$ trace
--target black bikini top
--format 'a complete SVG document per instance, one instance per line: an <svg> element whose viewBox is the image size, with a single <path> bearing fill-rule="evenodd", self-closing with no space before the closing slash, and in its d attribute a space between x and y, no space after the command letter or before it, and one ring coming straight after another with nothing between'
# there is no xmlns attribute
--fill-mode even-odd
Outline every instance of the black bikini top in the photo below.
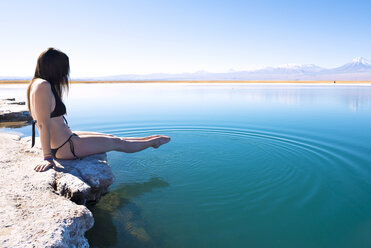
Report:
<svg viewBox="0 0 371 248"><path fill-rule="evenodd" d="M65 117L64 116L66 113L66 108L64 104L61 99L56 92L53 86L51 87L52 91L52 92L55 98L55 107L53 111L51 112L50 117L51 118L62 116L64 120L68 127L68 123ZM34 146L35 142L35 125L37 121L33 119L32 124L32 143L31 148Z"/></svg>
<svg viewBox="0 0 371 248"><path fill-rule="evenodd" d="M56 92L54 88L55 87L51 87L53 94L55 98L56 103L55 104L55 108L52 113L51 111L50 118L57 117L61 116L65 114L66 114L66 108L64 104Z"/></svg>

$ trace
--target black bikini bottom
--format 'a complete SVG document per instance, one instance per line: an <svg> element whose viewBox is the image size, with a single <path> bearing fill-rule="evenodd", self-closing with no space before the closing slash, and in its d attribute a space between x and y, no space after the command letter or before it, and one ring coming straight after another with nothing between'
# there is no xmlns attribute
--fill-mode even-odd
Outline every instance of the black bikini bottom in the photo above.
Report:
<svg viewBox="0 0 371 248"><path fill-rule="evenodd" d="M57 159L56 156L57 151L68 142L70 143L70 148L73 155L75 159L81 159L77 156L76 155L74 150L74 146L72 140L71 141L72 136L78 136L78 135L74 133L69 136L69 137L62 145L57 148L53 149L51 149L51 154L52 152L53 157Z"/></svg>

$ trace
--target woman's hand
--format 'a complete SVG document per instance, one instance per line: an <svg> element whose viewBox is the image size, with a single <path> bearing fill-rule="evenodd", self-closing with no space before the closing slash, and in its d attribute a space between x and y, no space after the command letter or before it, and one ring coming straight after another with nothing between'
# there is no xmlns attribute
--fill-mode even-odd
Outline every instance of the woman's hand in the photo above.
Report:
<svg viewBox="0 0 371 248"><path fill-rule="evenodd" d="M46 170L50 168L51 166L54 169L56 169L56 166L54 160L44 160L44 161L38 164L34 169L36 172L41 172Z"/></svg>

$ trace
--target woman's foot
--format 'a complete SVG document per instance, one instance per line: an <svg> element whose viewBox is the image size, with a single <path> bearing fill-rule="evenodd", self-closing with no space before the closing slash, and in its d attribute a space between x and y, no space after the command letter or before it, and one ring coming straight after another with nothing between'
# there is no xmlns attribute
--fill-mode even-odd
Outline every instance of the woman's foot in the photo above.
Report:
<svg viewBox="0 0 371 248"><path fill-rule="evenodd" d="M153 137L151 141L153 142L152 148L157 148L164 144L168 143L170 141L170 137L169 136L161 135L155 135L151 136Z"/></svg>

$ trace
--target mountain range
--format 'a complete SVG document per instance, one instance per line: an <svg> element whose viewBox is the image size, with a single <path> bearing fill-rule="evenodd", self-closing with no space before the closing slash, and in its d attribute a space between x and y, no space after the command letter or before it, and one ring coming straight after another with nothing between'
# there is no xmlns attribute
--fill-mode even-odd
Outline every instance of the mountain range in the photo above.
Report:
<svg viewBox="0 0 371 248"><path fill-rule="evenodd" d="M201 71L192 73L184 73L172 74L160 73L140 75L131 74L127 74L112 76L97 78L92 78L92 80L161 80L165 81L170 80L292 80L296 81L303 80L331 80L353 80L358 81L367 80L371 80L371 62L361 57L357 57L350 62L342 66L334 68L328 69L317 66L313 64L305 65L289 64L273 67L266 67L261 69L241 71L234 71L219 73L214 73L205 71Z"/></svg>
<svg viewBox="0 0 371 248"><path fill-rule="evenodd" d="M292 81L309 80L318 81L316 80L333 81L339 80L360 81L371 81L371 62L366 59L361 57L357 57L350 62L339 67L329 69L320 67L313 64L302 65L298 64L289 64L273 67L267 67L255 70L234 71L219 73L201 71L190 73L183 73L171 74L165 73L141 74L126 74L111 76L87 78L71 78L74 80L91 80L106 81L145 80L167 81L174 80L273 80L288 80ZM8 80L11 79L22 79L20 78L10 78L0 77L0 79Z"/></svg>

